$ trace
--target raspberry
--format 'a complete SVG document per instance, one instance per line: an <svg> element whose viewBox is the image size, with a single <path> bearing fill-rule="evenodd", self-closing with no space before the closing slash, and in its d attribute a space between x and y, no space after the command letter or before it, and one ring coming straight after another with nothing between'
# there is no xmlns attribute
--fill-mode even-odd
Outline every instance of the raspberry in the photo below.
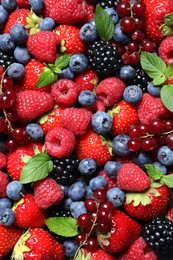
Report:
<svg viewBox="0 0 173 260"><path fill-rule="evenodd" d="M0 198L6 197L6 188L9 182L5 174L1 171L0 172Z"/></svg>
<svg viewBox="0 0 173 260"><path fill-rule="evenodd" d="M0 169L4 169L6 166L7 160L5 155L1 152L0 153Z"/></svg>
<svg viewBox="0 0 173 260"><path fill-rule="evenodd" d="M162 41L158 49L158 52L160 57L167 65L173 63L172 53L173 47L173 36L169 36L171 37L168 37Z"/></svg>
<svg viewBox="0 0 173 260"><path fill-rule="evenodd" d="M56 127L49 131L48 132L45 138L45 146L47 153L48 153L53 156L59 158L67 156L71 154L71 153L74 149L76 144L76 140L74 135L71 131L61 127Z"/></svg>
<svg viewBox="0 0 173 260"><path fill-rule="evenodd" d="M82 135L86 133L87 129L91 119L92 114L91 112L81 108L65 108L62 112L60 116L61 121L63 125L66 129L70 130L76 135Z"/></svg>
<svg viewBox="0 0 173 260"><path fill-rule="evenodd" d="M57 104L62 106L67 107L74 105L75 101L76 102L78 94L77 86L78 85L71 80L67 79L61 79L59 80L51 86L53 87L52 88L51 93L53 97Z"/></svg>
<svg viewBox="0 0 173 260"><path fill-rule="evenodd" d="M39 181L37 181L34 185L34 195L35 201L40 208L46 209L51 206L54 205L60 204L64 196L64 195L59 184L56 183L56 181L50 178L46 178Z"/></svg>
<svg viewBox="0 0 173 260"><path fill-rule="evenodd" d="M103 102L105 106L111 106L118 102L122 96L123 92L125 88L125 86L124 82L117 77L110 77L105 79L100 82L96 89L96 93L98 100L102 101Z"/></svg>

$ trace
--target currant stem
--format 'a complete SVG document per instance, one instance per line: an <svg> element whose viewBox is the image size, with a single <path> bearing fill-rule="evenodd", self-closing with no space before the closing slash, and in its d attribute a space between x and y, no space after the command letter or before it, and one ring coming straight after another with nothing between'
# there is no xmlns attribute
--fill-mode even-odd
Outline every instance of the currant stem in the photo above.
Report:
<svg viewBox="0 0 173 260"><path fill-rule="evenodd" d="M9 119L8 120L8 116L5 110L6 109L3 109L3 113L5 118L5 120L7 123L11 131L13 131L14 130Z"/></svg>

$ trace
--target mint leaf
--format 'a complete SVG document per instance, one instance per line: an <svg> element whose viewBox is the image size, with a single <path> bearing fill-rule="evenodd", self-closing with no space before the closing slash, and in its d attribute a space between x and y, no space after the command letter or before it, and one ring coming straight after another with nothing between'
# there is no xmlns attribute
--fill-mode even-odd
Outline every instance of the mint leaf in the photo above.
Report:
<svg viewBox="0 0 173 260"><path fill-rule="evenodd" d="M23 184L32 183L30 182L35 182L44 178L48 176L48 174L52 171L53 167L53 163L50 159L49 155L45 153L40 153L33 156L26 162L26 163L22 170L20 178L20 182Z"/></svg>
<svg viewBox="0 0 173 260"><path fill-rule="evenodd" d="M173 64L169 64L166 69L165 76L166 74L167 79L169 79L172 75L173 77Z"/></svg>
<svg viewBox="0 0 173 260"><path fill-rule="evenodd" d="M78 233L78 227L76 219L69 217L51 217L46 220L45 223L50 230L56 234L59 235L66 237L72 237L77 235Z"/></svg>
<svg viewBox="0 0 173 260"><path fill-rule="evenodd" d="M152 82L154 86L158 86L159 88L158 84L159 85L163 84L166 80L166 76L164 75L160 77L156 77L152 80L154 81Z"/></svg>
<svg viewBox="0 0 173 260"><path fill-rule="evenodd" d="M163 175L161 171L156 167L152 164L146 164L144 165L147 171L147 174L154 180L159 180L161 179Z"/></svg>
<svg viewBox="0 0 173 260"><path fill-rule="evenodd" d="M140 60L142 68L152 79L159 78L164 79L165 75L164 76L166 69L166 65L161 58L157 56L154 54L142 51L141 53ZM162 84L164 82L163 80Z"/></svg>
<svg viewBox="0 0 173 260"><path fill-rule="evenodd" d="M169 174L171 175L163 175L162 180L161 178L161 183L167 185L169 188L173 188L173 174Z"/></svg>
<svg viewBox="0 0 173 260"><path fill-rule="evenodd" d="M97 4L95 11L95 19L96 29L101 39L105 41L110 40L113 36L114 29L114 25L113 21L111 17L103 8L98 5Z"/></svg>
<svg viewBox="0 0 173 260"><path fill-rule="evenodd" d="M60 69L60 70L68 66L70 59L72 55L70 54L67 54L60 56L56 59L55 63L55 67L54 72L56 69L56 68Z"/></svg>
<svg viewBox="0 0 173 260"><path fill-rule="evenodd" d="M160 93L161 99L166 108L172 112L173 112L173 85L171 84L167 85L165 85L161 88L161 92Z"/></svg>
<svg viewBox="0 0 173 260"><path fill-rule="evenodd" d="M50 70L43 71L39 77L35 86L35 88L40 88L44 86L48 86L47 85L55 82L56 78L56 77L52 70L48 69Z"/></svg>

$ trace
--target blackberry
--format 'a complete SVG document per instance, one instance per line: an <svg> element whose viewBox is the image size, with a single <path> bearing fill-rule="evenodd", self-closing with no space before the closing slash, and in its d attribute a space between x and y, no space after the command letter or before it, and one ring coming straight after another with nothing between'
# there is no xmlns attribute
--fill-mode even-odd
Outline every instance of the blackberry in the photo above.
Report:
<svg viewBox="0 0 173 260"><path fill-rule="evenodd" d="M67 210L62 207L62 206L56 205L58 206L53 206L48 208L47 211L48 216L51 217L70 217L72 216L70 210Z"/></svg>
<svg viewBox="0 0 173 260"><path fill-rule="evenodd" d="M15 59L12 53L5 53L1 51L0 52L0 66L2 66L4 70L13 63L15 62Z"/></svg>
<svg viewBox="0 0 173 260"><path fill-rule="evenodd" d="M113 75L115 75L116 72L118 72L121 66L121 56L116 47L107 41L105 41L99 40L101 41L97 41L88 48L88 53L89 63L92 69L101 77L107 77Z"/></svg>
<svg viewBox="0 0 173 260"><path fill-rule="evenodd" d="M151 248L156 251L161 252L159 253L167 252L172 249L173 245L173 222L168 219L164 217L163 218L159 217L156 218L150 222L144 227L143 236L146 241Z"/></svg>
<svg viewBox="0 0 173 260"><path fill-rule="evenodd" d="M99 0L98 2L98 6L99 4L102 8L106 9L104 8L116 8L116 7L120 2L120 0L115 0L117 1L111 0Z"/></svg>
<svg viewBox="0 0 173 260"><path fill-rule="evenodd" d="M80 174L78 171L79 160L78 159L75 155L71 155L71 156L64 158L59 159L57 158L52 158L53 164L54 164L54 168L50 175L58 184L65 186L73 184L80 176Z"/></svg>

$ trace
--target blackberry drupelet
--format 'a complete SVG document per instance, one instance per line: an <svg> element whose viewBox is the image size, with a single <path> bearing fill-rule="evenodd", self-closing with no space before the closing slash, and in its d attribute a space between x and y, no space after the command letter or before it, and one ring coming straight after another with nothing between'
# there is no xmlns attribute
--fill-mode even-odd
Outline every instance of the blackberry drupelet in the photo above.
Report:
<svg viewBox="0 0 173 260"><path fill-rule="evenodd" d="M159 217L156 218L150 222L144 227L143 236L146 241L151 248L156 251L164 253L165 251L165 253L172 249L173 249L173 222L168 219L164 217L163 218Z"/></svg>
<svg viewBox="0 0 173 260"><path fill-rule="evenodd" d="M50 175L58 184L65 186L70 185L76 181L80 176L80 174L78 171L79 160L78 159L76 156L71 155L71 156L64 158L59 159L57 158L52 158L53 164L54 164L54 168Z"/></svg>
<svg viewBox="0 0 173 260"><path fill-rule="evenodd" d="M106 9L104 8L113 8L111 7L115 8L116 8L116 7L120 2L120 0L115 0L117 1L111 0L99 0L98 2L98 6L99 4L102 8Z"/></svg>
<svg viewBox="0 0 173 260"><path fill-rule="evenodd" d="M53 206L48 208L47 211L49 217L70 217L72 216L70 210L67 210L65 209L61 206L57 205L58 206Z"/></svg>
<svg viewBox="0 0 173 260"><path fill-rule="evenodd" d="M15 62L15 59L12 53L5 53L1 51L0 52L0 66L2 66L4 70L13 63Z"/></svg>
<svg viewBox="0 0 173 260"><path fill-rule="evenodd" d="M107 77L113 75L115 75L116 72L118 72L121 66L121 56L116 47L107 41L105 41L99 40L101 41L97 41L88 48L88 53L89 63L92 69L101 77Z"/></svg>

